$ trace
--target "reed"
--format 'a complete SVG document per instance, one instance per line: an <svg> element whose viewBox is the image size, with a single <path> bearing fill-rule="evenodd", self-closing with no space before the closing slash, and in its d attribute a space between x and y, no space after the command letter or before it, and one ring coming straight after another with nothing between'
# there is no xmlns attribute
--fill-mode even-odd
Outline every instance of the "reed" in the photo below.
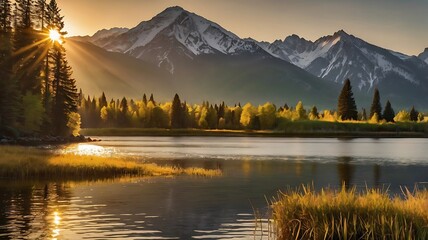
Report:
<svg viewBox="0 0 428 240"><path fill-rule="evenodd" d="M312 187L304 186L297 190L279 194L278 199L272 202L272 210L274 225L274 233L278 239L387 239L395 240L404 239L428 239L428 190L416 190L411 192L407 189L403 189L403 195L391 197L388 192L383 190L369 189L361 193L357 192L355 188L347 191L344 186L341 190L334 191L324 189L319 192L314 191Z"/></svg>
<svg viewBox="0 0 428 240"><path fill-rule="evenodd" d="M7 179L86 179L109 178L128 176L150 176L173 175L183 175L181 174L200 176L207 176L211 177L221 175L221 170L210 170L199 168L194 168L184 169L171 166L161 166L151 163L143 163L131 158L110 158L98 156L94 156L54 153L50 151L30 147L12 146L0 146L0 178Z"/></svg>

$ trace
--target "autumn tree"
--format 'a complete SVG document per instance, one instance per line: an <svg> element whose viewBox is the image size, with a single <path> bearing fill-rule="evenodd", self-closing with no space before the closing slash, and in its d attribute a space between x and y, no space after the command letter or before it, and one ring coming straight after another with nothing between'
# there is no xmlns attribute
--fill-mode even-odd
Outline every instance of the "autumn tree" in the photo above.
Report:
<svg viewBox="0 0 428 240"><path fill-rule="evenodd" d="M353 95L351 83L349 79L346 79L343 87L338 99L338 113L342 120L357 120L358 116L357 108L355 102Z"/></svg>

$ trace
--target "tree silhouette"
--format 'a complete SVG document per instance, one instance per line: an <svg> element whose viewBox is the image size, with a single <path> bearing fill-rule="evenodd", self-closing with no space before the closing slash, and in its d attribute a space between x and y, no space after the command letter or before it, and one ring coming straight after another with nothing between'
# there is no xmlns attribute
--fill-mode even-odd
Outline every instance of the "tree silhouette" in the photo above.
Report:
<svg viewBox="0 0 428 240"><path fill-rule="evenodd" d="M175 94L172 104L171 111L171 128L183 128L184 126L183 120L184 117L182 105L179 97L178 94Z"/></svg>
<svg viewBox="0 0 428 240"><path fill-rule="evenodd" d="M395 113L393 109L389 100L388 100L385 106L385 108L383 114L383 118L388 122L394 122Z"/></svg>
<svg viewBox="0 0 428 240"><path fill-rule="evenodd" d="M419 112L415 110L414 106L413 106L410 112L410 121L414 121L414 122L418 121L418 118Z"/></svg>
<svg viewBox="0 0 428 240"><path fill-rule="evenodd" d="M357 120L358 116L357 108L355 102L353 95L352 88L351 84L349 79L346 79L343 87L338 99L338 113L342 120Z"/></svg>
<svg viewBox="0 0 428 240"><path fill-rule="evenodd" d="M19 94L18 86L12 75L13 70L12 51L13 53L12 32L12 21L11 4L9 0L2 0L0 3L0 127L8 127L15 124L17 117L18 102L20 97Z"/></svg>
<svg viewBox="0 0 428 240"><path fill-rule="evenodd" d="M381 118L382 120L382 110L380 102L380 96L378 88L375 88L374 93L373 99L370 110L370 120L376 112L380 120Z"/></svg>

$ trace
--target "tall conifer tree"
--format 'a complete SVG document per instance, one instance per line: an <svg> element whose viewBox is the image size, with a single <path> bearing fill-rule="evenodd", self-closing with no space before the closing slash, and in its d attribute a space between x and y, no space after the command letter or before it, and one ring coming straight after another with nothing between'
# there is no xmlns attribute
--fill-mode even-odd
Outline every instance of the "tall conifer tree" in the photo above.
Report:
<svg viewBox="0 0 428 240"><path fill-rule="evenodd" d="M370 110L370 119L372 118L375 113L376 113L380 120L381 118L382 120L382 108L380 102L380 96L378 88L375 88L374 93L372 104Z"/></svg>
<svg viewBox="0 0 428 240"><path fill-rule="evenodd" d="M357 120L358 116L357 108L355 102L353 95L352 88L351 84L349 79L346 79L343 87L338 99L338 113L342 120Z"/></svg>
<svg viewBox="0 0 428 240"><path fill-rule="evenodd" d="M12 35L12 21L11 4L10 0L0 0L0 127L11 126L15 124L17 112L19 96L18 86L12 75L13 71L12 52L13 52Z"/></svg>

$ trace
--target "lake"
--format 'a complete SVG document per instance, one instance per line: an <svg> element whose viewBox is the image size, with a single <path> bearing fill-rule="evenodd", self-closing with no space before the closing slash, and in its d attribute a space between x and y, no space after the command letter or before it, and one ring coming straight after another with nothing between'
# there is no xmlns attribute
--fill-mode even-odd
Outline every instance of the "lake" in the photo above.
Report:
<svg viewBox="0 0 428 240"><path fill-rule="evenodd" d="M403 187L413 188L416 184L420 187L428 187L428 139L347 139L228 137L100 137L103 141L94 143L76 144L54 150L79 154L111 156L131 156L144 161L155 162L161 165L173 165L181 167L199 167L222 170L223 176L210 178L189 176L133 178L93 182L16 182L0 181L0 238L11 239L23 238L28 239L42 238L61 239L271 239L268 233L269 224L268 203L278 192L312 183L316 189L323 187L339 188L342 183L362 189L370 187L388 188L392 195L400 192ZM255 214L260 221L256 228Z"/></svg>

